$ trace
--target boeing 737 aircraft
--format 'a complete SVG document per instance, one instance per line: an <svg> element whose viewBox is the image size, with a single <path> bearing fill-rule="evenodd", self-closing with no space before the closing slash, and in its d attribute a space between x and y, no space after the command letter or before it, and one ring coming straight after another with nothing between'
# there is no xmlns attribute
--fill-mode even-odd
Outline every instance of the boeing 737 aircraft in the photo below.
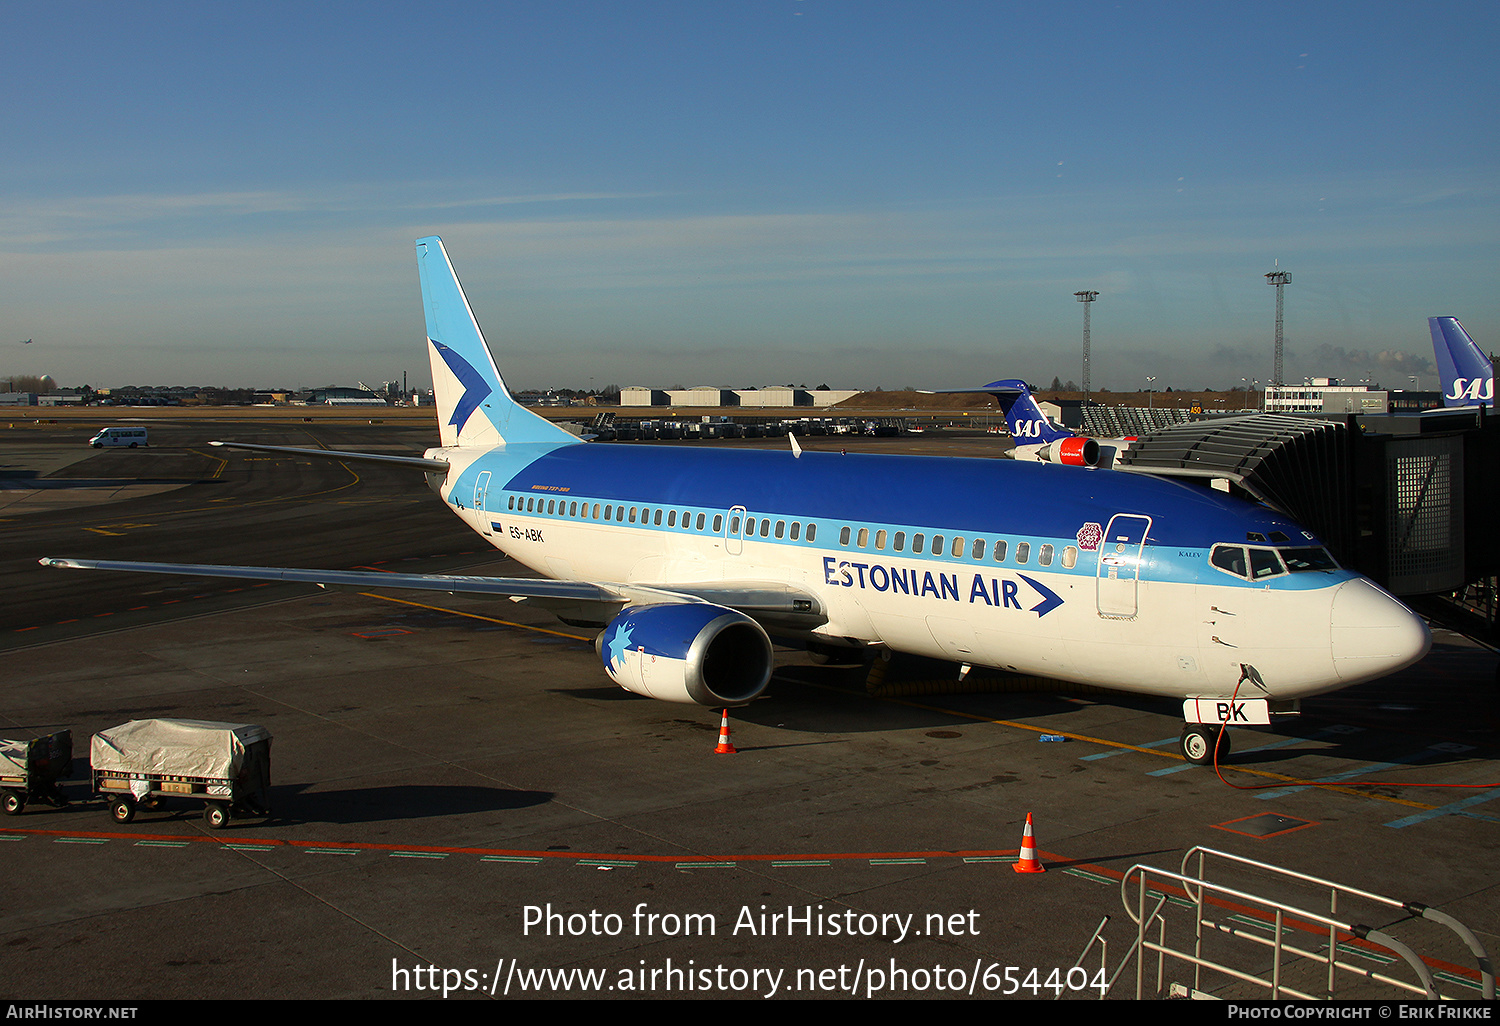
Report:
<svg viewBox="0 0 1500 1026"><path fill-rule="evenodd" d="M1442 383L1445 407L1483 406L1493 408L1494 402L1493 363L1473 341L1457 320L1451 316L1429 317L1429 326Z"/></svg>
<svg viewBox="0 0 1500 1026"><path fill-rule="evenodd" d="M595 643L608 675L629 692L713 707L748 704L765 690L774 667L770 632L821 646L880 649L1184 700L1183 753L1197 763L1211 760L1221 724L1267 723L1272 712L1294 709L1299 699L1391 673L1422 657L1431 640L1423 622L1371 581L1339 567L1315 537L1280 514L1201 488L1144 475L1081 470L1075 473L1006 460L602 444L581 441L512 401L439 238L416 242L441 445L416 458L241 444L239 448L401 464L421 470L445 503L488 542L550 580L45 559L48 566L297 581L369 589L411 588L512 597L549 607L568 623L602 628Z"/></svg>

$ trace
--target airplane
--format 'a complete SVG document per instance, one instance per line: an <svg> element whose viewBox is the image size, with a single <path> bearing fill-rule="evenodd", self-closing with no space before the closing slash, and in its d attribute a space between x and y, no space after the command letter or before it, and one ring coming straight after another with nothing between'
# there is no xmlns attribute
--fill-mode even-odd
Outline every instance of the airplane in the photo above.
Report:
<svg viewBox="0 0 1500 1026"><path fill-rule="evenodd" d="M1456 319L1450 315L1428 318L1436 359L1442 382L1445 407L1494 406L1493 362L1474 342Z"/></svg>
<svg viewBox="0 0 1500 1026"><path fill-rule="evenodd" d="M306 582L328 587L435 590L507 597L548 608L567 623L599 628L595 646L609 678L633 694L714 708L745 705L764 693L775 665L771 633L818 648L910 654L1184 701L1183 756L1202 765L1227 751L1225 725L1268 724L1272 713L1295 712L1300 699L1388 674L1419 660L1431 643L1424 623L1375 583L1338 565L1317 539L1282 514L1204 488L1145 475L1086 472L1064 474L1026 461L820 452L587 443L517 404L505 384L439 237L416 241L440 443L419 458L216 441L232 448L411 467L486 542L546 577L533 579L43 558L45 566Z"/></svg>
<svg viewBox="0 0 1500 1026"><path fill-rule="evenodd" d="M987 393L995 396L1015 444L1008 454L1015 460L1093 467L1112 467L1118 455L1134 442L1134 438L1099 439L1083 436L1052 423L1042 411L1033 394L1034 389L1021 379L1003 379L976 388L943 390L949 393Z"/></svg>

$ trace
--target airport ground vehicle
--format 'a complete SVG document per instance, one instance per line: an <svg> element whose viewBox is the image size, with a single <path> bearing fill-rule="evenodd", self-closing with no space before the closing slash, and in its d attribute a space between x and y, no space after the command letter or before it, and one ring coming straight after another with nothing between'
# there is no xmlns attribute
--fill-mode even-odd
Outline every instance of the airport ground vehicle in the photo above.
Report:
<svg viewBox="0 0 1500 1026"><path fill-rule="evenodd" d="M56 781L72 776L72 737L69 729L29 740L0 740L0 810L9 815L20 815L27 803L38 800L61 806L68 803L56 786Z"/></svg>
<svg viewBox="0 0 1500 1026"><path fill-rule="evenodd" d="M101 430L88 441L94 448L113 447L127 447L134 448L148 445L148 436L147 429L143 427L108 427Z"/></svg>
<svg viewBox="0 0 1500 1026"><path fill-rule="evenodd" d="M222 829L235 814L269 816L270 756L271 734L260 725L172 719L134 720L95 734L91 742L92 788L108 802L112 818L119 823L130 823L139 808L157 808L164 799L181 798L205 801L204 818L211 829Z"/></svg>

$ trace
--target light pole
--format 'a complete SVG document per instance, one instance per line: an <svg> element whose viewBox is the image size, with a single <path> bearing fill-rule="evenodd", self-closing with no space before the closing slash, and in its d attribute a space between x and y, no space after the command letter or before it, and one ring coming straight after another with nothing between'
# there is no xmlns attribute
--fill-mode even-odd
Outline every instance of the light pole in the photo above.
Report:
<svg viewBox="0 0 1500 1026"><path fill-rule="evenodd" d="M1090 328L1090 312L1091 306L1100 292L1086 290L1073 293L1078 301L1084 304L1083 357L1083 399L1085 406L1088 401L1090 390L1090 351L1091 347Z"/></svg>
<svg viewBox="0 0 1500 1026"><path fill-rule="evenodd" d="M1274 366L1272 386L1279 387L1283 384L1283 288L1290 280L1290 272L1282 272L1278 269L1264 275L1268 284L1276 286L1276 309Z"/></svg>
<svg viewBox="0 0 1500 1026"><path fill-rule="evenodd" d="M1146 376L1148 395L1148 409L1154 409L1154 391L1153 384L1156 379L1156 376Z"/></svg>

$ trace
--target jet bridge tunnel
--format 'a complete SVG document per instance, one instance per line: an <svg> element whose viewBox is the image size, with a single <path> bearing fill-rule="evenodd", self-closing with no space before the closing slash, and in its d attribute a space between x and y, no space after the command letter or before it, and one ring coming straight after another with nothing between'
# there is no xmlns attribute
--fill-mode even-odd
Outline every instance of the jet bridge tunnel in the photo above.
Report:
<svg viewBox="0 0 1500 1026"><path fill-rule="evenodd" d="M1253 414L1167 426L1144 436L1117 460L1122 469L1194 478L1277 508L1318 534L1344 565L1359 570L1398 596L1446 594L1489 580L1490 594L1500 563L1500 544L1489 518L1495 512L1500 460L1500 420L1474 409L1417 416ZM1485 615L1493 631L1493 610Z"/></svg>

